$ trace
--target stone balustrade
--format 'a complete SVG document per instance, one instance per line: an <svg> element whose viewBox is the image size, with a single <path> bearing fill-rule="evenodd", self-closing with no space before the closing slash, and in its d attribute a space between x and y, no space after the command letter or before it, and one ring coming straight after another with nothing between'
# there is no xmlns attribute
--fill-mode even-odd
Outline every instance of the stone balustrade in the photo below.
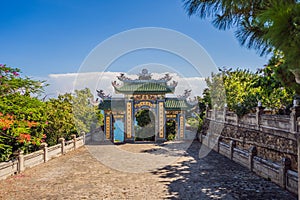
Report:
<svg viewBox="0 0 300 200"><path fill-rule="evenodd" d="M236 141L231 140L229 144L222 142L221 137L216 140L218 141L213 141L213 137L206 135L201 135L202 144L225 156L230 159L248 168L252 171L260 176L265 178L277 184L291 192L297 194L298 192L298 175L296 171L291 170L291 162L289 158L282 158L281 162L277 163L267 160L257 156L257 149L255 146L251 146L247 151L240 149L236 147Z"/></svg>
<svg viewBox="0 0 300 200"><path fill-rule="evenodd" d="M47 143L42 143L41 148L41 150L26 155L25 156L23 151L21 151L17 152L17 154L16 159L5 162L1 162L0 165L0 180L3 179L7 178L9 176L20 173L26 169L48 161L49 160L62 155L68 152L80 147L84 145L85 141L85 134L84 134L80 137L76 138L76 135L72 135L72 140L66 142L64 138L60 138L59 141L60 143L54 146L48 147ZM88 135L87 138L89 137Z"/></svg>
<svg viewBox="0 0 300 200"><path fill-rule="evenodd" d="M246 115L242 117L238 117L235 113L229 112L226 108L223 110L206 110L206 119L205 119L202 132L197 136L200 142L232 160L248 168L252 171L261 176L274 182L284 188L294 193L298 193L298 179L299 167L298 163L300 148L297 139L299 140L300 108L299 106L294 106L290 115L274 115L264 114L264 110L261 106L256 108L256 113Z"/></svg>

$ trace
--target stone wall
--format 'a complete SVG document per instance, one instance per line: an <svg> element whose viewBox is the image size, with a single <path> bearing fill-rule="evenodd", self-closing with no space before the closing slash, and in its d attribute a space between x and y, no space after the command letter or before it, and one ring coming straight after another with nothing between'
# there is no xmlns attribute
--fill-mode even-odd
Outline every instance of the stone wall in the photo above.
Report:
<svg viewBox="0 0 300 200"><path fill-rule="evenodd" d="M208 133L214 136L210 137L217 137L222 141L228 144L231 140L236 142L236 146L240 149L247 150L252 146L256 146L259 157L275 162L280 162L281 158L285 157L291 159L291 166L293 170L297 170L297 137L298 123L295 115L291 114L291 116L269 115L262 114L264 109L258 108L256 114L249 114L239 118L233 113L226 110L222 112L218 111L208 111L207 116L204 122L203 129L201 134L205 135Z"/></svg>
<svg viewBox="0 0 300 200"><path fill-rule="evenodd" d="M267 178L294 193L297 193L298 177L297 171L298 167L297 158L297 143L298 127L299 107L294 107L290 116L269 115L265 115L262 108L258 106L256 114L249 114L240 118L235 114L226 110L221 111L213 110L207 111L202 130L198 137L201 142L207 146L248 168L263 177Z"/></svg>

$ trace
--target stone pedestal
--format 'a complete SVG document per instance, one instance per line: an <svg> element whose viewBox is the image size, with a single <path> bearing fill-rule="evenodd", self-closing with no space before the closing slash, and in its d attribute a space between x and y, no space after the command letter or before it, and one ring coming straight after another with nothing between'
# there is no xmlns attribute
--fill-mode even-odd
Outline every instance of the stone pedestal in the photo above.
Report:
<svg viewBox="0 0 300 200"><path fill-rule="evenodd" d="M24 163L24 153L21 149L18 153L18 173L20 173L25 170Z"/></svg>
<svg viewBox="0 0 300 200"><path fill-rule="evenodd" d="M65 153L65 139L63 138L59 138L59 142L61 143L61 154L64 155Z"/></svg>
<svg viewBox="0 0 300 200"><path fill-rule="evenodd" d="M47 143L43 143L42 142L41 147L43 150L44 154L43 159L44 157L44 162L47 162L48 160L48 144Z"/></svg>
<svg viewBox="0 0 300 200"><path fill-rule="evenodd" d="M298 199L300 199L300 180L299 182L300 178L300 136L298 132L297 137L297 147L298 161Z"/></svg>
<svg viewBox="0 0 300 200"><path fill-rule="evenodd" d="M285 189L286 187L287 171L287 170L291 169L291 160L288 158L282 158L281 163L281 165L279 171L280 186Z"/></svg>
<svg viewBox="0 0 300 200"><path fill-rule="evenodd" d="M74 134L71 135L73 141L73 145L74 151L77 147L76 146L76 140L77 142L76 135Z"/></svg>
<svg viewBox="0 0 300 200"><path fill-rule="evenodd" d="M257 154L257 150L256 146L251 146L249 150L249 170L252 171L253 171L253 160L254 156L258 155Z"/></svg>
<svg viewBox="0 0 300 200"><path fill-rule="evenodd" d="M257 107L256 108L256 127L259 131L260 126L260 122L261 116L263 113L264 109L261 105Z"/></svg>
<svg viewBox="0 0 300 200"><path fill-rule="evenodd" d="M291 108L290 119L290 131L291 133L295 133L298 132L298 128L297 119L300 115L300 106L295 106Z"/></svg>
<svg viewBox="0 0 300 200"><path fill-rule="evenodd" d="M233 155L234 149L236 146L236 142L232 140L230 142L230 159L232 160L233 159Z"/></svg>

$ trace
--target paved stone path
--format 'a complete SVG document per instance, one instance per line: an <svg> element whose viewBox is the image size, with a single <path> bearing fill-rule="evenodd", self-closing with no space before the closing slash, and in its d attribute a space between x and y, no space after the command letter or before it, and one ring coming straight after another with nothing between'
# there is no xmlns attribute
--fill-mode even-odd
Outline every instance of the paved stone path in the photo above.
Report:
<svg viewBox="0 0 300 200"><path fill-rule="evenodd" d="M297 199L295 195L283 190L278 186L253 174L245 168L214 152L210 152L206 157L199 159L199 152L200 144L195 141L187 150L186 152L178 151L174 148L169 148L173 151L167 151L169 145L141 144L128 144L116 146L120 150L141 155L147 160L147 157L161 158L163 156L168 160L176 151L176 155L182 155L176 161L158 169L143 168L144 172L136 173L115 170L102 164L93 154L101 152L107 155L111 155L111 146L107 145L97 146L98 151L95 151L96 147L92 145L84 147L48 162L27 170L23 173L9 178L5 180L0 181L0 199L115 199L205 199L271 199L290 200ZM150 163L146 163L142 160L145 166L154 165L156 161L162 159L155 159ZM125 163L125 169L127 166L130 162ZM141 158L137 156L135 162Z"/></svg>

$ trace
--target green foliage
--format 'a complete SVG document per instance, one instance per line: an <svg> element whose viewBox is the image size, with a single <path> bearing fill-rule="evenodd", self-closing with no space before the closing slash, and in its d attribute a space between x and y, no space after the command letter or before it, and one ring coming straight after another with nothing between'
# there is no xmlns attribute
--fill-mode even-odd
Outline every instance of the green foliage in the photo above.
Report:
<svg viewBox="0 0 300 200"><path fill-rule="evenodd" d="M26 153L37 150L42 142L43 142L45 137L44 133L44 129L46 125L45 104L36 98L30 96L30 94L35 95L39 94L43 89L40 81L35 81L28 78L21 78L19 69L9 67L5 65L0 65L0 138L0 161L8 160L16 150L22 150Z"/></svg>
<svg viewBox="0 0 300 200"><path fill-rule="evenodd" d="M47 108L46 112L47 120L48 125L45 130L47 137L46 141L49 145L53 145L57 144L60 137L64 137L66 140L71 139L71 135L73 134L77 134L77 129L76 131L72 110L73 112L72 101L72 95L69 93L67 93L63 95L59 95L57 99L51 98L53 99L49 99L46 103Z"/></svg>
<svg viewBox="0 0 300 200"><path fill-rule="evenodd" d="M203 113L200 112L200 114L195 113L194 112L195 116L194 118L188 118L187 120L187 124L188 124L194 129L198 131L200 131L202 127L203 123L203 119L204 117Z"/></svg>
<svg viewBox="0 0 300 200"><path fill-rule="evenodd" d="M174 140L176 135L176 124L175 120L168 120L166 124L166 132L167 140L170 141Z"/></svg>
<svg viewBox="0 0 300 200"><path fill-rule="evenodd" d="M265 107L266 107L273 110L278 113L280 109L281 110L286 110L286 109L292 102L294 96L296 92L297 91L292 88L300 88L300 85L299 85L294 82L293 83L294 87L285 87L285 83L284 85L283 82L278 79L278 72L277 74L278 67L271 62L266 66L262 69L260 69L256 72L259 76L254 80L255 82L254 87L258 88L258 93L259 99Z"/></svg>
<svg viewBox="0 0 300 200"><path fill-rule="evenodd" d="M254 48L262 55L270 53L274 50L283 52L285 63L280 69L275 71L282 82L288 81L287 87L291 81L295 83L295 78L300 84L300 61L299 57L300 53L300 5L299 1L293 0L260 0L248 1L226 0L184 0L186 9L189 15L197 15L203 18L213 19L213 24L219 29L226 29L235 28L235 34L242 45L245 45L249 48ZM289 79L293 77L294 79Z"/></svg>
<svg viewBox="0 0 300 200"><path fill-rule="evenodd" d="M223 76L220 72L219 74L212 74L211 76L211 80L210 78L206 78L206 82L209 89L209 95L205 96L210 98L210 100L207 99L207 100L211 107L221 108L224 107L224 106L226 102L226 92L224 87L224 83ZM206 91L207 93L208 95L208 91Z"/></svg>
<svg viewBox="0 0 300 200"><path fill-rule="evenodd" d="M155 121L154 123L155 118L154 114L149 110L141 110L139 111L138 111L135 117L138 125L139 126L135 128L136 138L136 140L152 140L154 139L155 129Z"/></svg>
<svg viewBox="0 0 300 200"><path fill-rule="evenodd" d="M292 102L295 91L289 88L285 88L283 84L277 79L277 75L275 72L276 66L269 65L264 68L259 70L255 73L245 70L238 69L234 70L230 69L220 69L220 73L211 75L213 76L207 79L208 91L205 91L206 98L209 96L217 109L223 108L226 102L228 108L236 113L238 116L242 116L250 112L253 112L256 106L258 101L261 101L263 105L277 113L284 113ZM200 99L199 103L203 103L203 99ZM226 95L224 95L223 90L225 91ZM210 102L206 99L205 102ZM207 94L209 90L209 95Z"/></svg>
<svg viewBox="0 0 300 200"><path fill-rule="evenodd" d="M64 137L66 140L71 139L71 135L75 133L78 137L83 131L87 133L91 131L97 127L101 125L100 120L102 123L103 116L97 108L97 106L95 106L90 103L90 99L93 97L89 89L86 88L81 90L76 90L74 95L68 93L58 96L58 98L49 99L46 103L47 109L47 114L48 125L46 129L47 138L46 142L50 145L58 144L57 143L60 137Z"/></svg>
<svg viewBox="0 0 300 200"><path fill-rule="evenodd" d="M142 110L138 111L136 115L136 119L138 126L143 127L151 123L151 121L154 125L154 118L155 118L153 113L151 111L147 110Z"/></svg>
<svg viewBox="0 0 300 200"><path fill-rule="evenodd" d="M95 106L90 103L90 99L94 98L91 92L88 88L84 88L86 89L79 90L75 90L75 93L72 98L72 102L74 115L74 119L76 127L79 133L84 132L88 133L95 129L97 126L101 126L103 124L99 123L102 122L103 117L100 113L100 112L97 108L97 106Z"/></svg>
<svg viewBox="0 0 300 200"><path fill-rule="evenodd" d="M44 81L39 81L33 80L27 77L23 78L20 75L20 70L17 68L8 67L7 65L0 64L0 96L4 96L10 94L20 93L26 96L30 96L28 95L33 94L37 95L42 93L40 92L43 92L43 87L47 85L43 84L46 82Z"/></svg>
<svg viewBox="0 0 300 200"><path fill-rule="evenodd" d="M59 138L63 137L68 140L71 139L71 135L81 133L81 131L88 132L100 125L103 117L97 107L90 104L89 100L93 97L89 89L76 90L74 95L67 93L56 98L50 99L46 102L42 101L37 98L43 90L44 81L36 81L27 77L23 78L20 75L20 70L16 68L12 68L5 65L0 65L0 161L9 160L15 151L22 150L26 153L38 150L42 142L46 141L50 146L57 144Z"/></svg>

